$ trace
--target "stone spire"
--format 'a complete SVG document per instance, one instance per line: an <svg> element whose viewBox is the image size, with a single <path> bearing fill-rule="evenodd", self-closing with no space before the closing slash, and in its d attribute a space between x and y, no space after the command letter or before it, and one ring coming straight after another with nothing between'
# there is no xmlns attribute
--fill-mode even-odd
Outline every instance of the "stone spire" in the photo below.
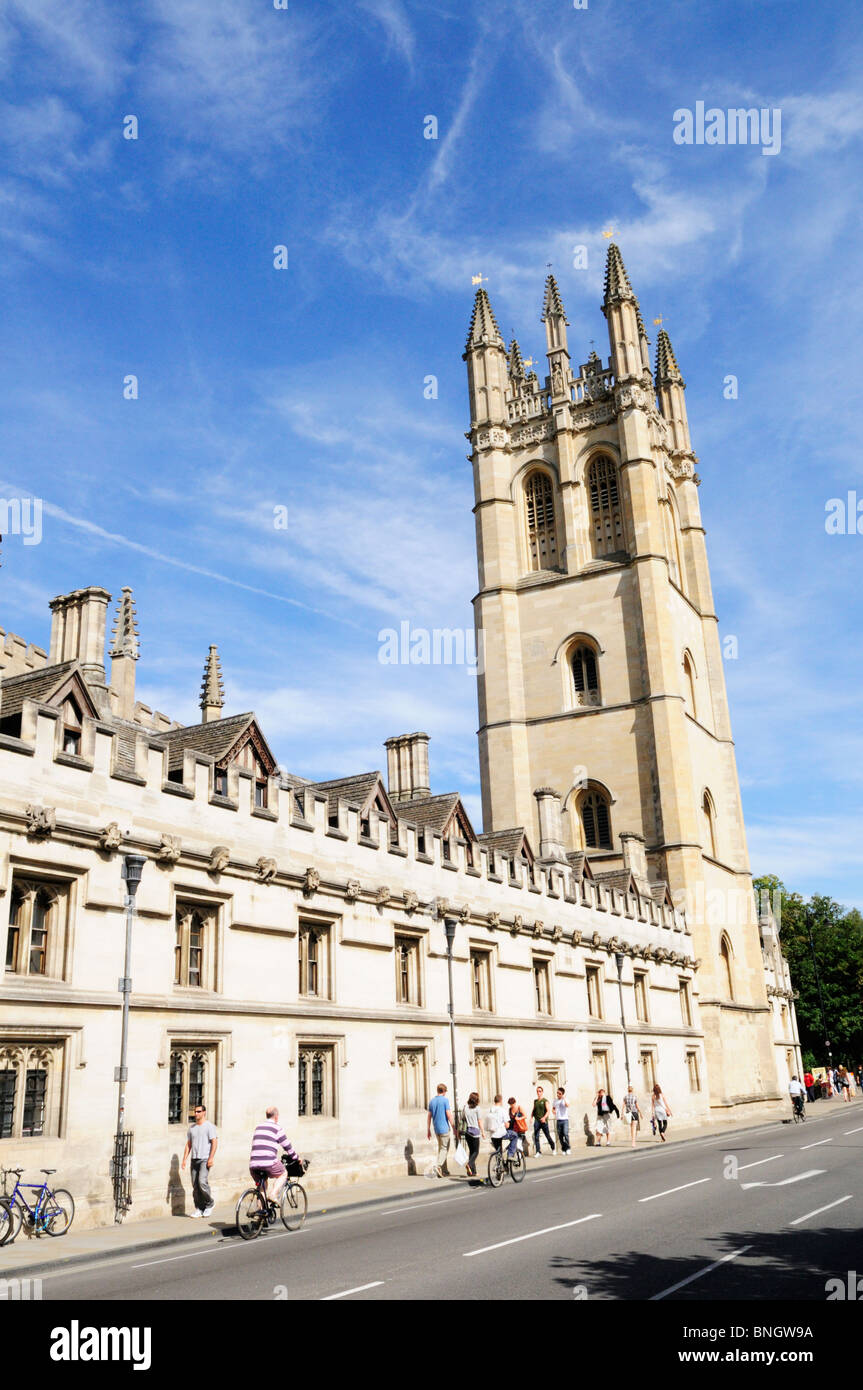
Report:
<svg viewBox="0 0 863 1390"><path fill-rule="evenodd" d="M211 643L205 668L201 691L200 705L204 723L220 719L224 703L224 689L217 647Z"/></svg>
<svg viewBox="0 0 863 1390"><path fill-rule="evenodd" d="M543 310L541 321L546 322L553 318L560 318L568 325L559 289L554 276L550 273L546 280Z"/></svg>
<svg viewBox="0 0 863 1390"><path fill-rule="evenodd" d="M127 586L122 589L113 628L110 657L125 657L137 661L140 655L139 638L136 610L131 588Z"/></svg>
<svg viewBox="0 0 863 1390"><path fill-rule="evenodd" d="M657 385L673 382L682 382L682 376L679 369L668 333L664 328L659 331L657 342L655 377Z"/></svg>
<svg viewBox="0 0 863 1390"><path fill-rule="evenodd" d="M503 338L492 309L488 295L484 288L479 288L476 293L466 346L466 353L475 348L494 344L504 348Z"/></svg>
<svg viewBox="0 0 863 1390"><path fill-rule="evenodd" d="M629 299L636 300L622 257L619 247L614 243L610 243L607 254L606 271L605 275L603 308L604 312L612 302L623 299Z"/></svg>
<svg viewBox="0 0 863 1390"><path fill-rule="evenodd" d="M520 348L517 340L513 338L510 345L509 356L509 374L512 379L516 381L524 381L526 373Z"/></svg>

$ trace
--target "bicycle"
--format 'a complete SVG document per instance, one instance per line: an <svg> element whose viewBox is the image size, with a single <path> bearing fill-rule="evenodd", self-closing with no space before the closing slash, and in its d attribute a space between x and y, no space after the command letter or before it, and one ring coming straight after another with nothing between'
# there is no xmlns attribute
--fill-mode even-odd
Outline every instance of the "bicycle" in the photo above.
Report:
<svg viewBox="0 0 863 1390"><path fill-rule="evenodd" d="M792 1106L794 1123L805 1122L805 1108L802 1095L792 1096Z"/></svg>
<svg viewBox="0 0 863 1390"><path fill-rule="evenodd" d="M0 1197L0 1248L13 1239L17 1231L17 1224L12 1206L8 1199Z"/></svg>
<svg viewBox="0 0 863 1390"><path fill-rule="evenodd" d="M47 1180L57 1169L40 1169L47 1179L41 1183L21 1183L22 1168L0 1169L4 1183L3 1201L9 1210L14 1229L10 1229L0 1243L5 1244L15 1240L23 1224L28 1236L46 1234L53 1237L60 1237L68 1231L74 1218L75 1208L74 1200L68 1191L62 1189L50 1190ZM8 1176L16 1176L15 1186L10 1196L7 1191ZM26 1190L38 1194L32 1207L24 1194Z"/></svg>
<svg viewBox="0 0 863 1390"><path fill-rule="evenodd" d="M268 1175L262 1170L256 1170L255 1186L244 1191L237 1202L236 1213L236 1223L239 1234L245 1240L254 1240L267 1225L274 1224L277 1213L276 1203L265 1196L265 1186ZM282 1191L278 1213L286 1230L297 1231L304 1225L308 1203L305 1189L296 1179L304 1175L310 1164L309 1159L291 1160L284 1154L282 1160L288 1172L288 1178Z"/></svg>
<svg viewBox="0 0 863 1390"><path fill-rule="evenodd" d="M507 1170L515 1183L520 1183L526 1175L526 1158L523 1151L521 1139L518 1142L515 1154L512 1158L503 1152L503 1143L510 1141L502 1139L500 1148L496 1148L489 1157L488 1168L488 1179L491 1186L497 1188L503 1183Z"/></svg>

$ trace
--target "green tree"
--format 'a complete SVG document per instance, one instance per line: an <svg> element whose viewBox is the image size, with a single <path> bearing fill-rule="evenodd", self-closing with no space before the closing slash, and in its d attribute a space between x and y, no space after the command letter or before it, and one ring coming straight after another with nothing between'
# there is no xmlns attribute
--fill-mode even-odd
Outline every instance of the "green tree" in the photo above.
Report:
<svg viewBox="0 0 863 1390"><path fill-rule="evenodd" d="M760 901L767 892L779 924L781 949L788 960L793 985L799 996L795 1003L805 1065L823 1065L827 1060L826 1038L830 1040L834 1062L854 1065L863 1060L863 918L857 909L848 910L827 895L814 895L807 903L799 893L790 892L775 875L765 875L753 882ZM815 962L820 980L824 1016L823 1020L816 976Z"/></svg>

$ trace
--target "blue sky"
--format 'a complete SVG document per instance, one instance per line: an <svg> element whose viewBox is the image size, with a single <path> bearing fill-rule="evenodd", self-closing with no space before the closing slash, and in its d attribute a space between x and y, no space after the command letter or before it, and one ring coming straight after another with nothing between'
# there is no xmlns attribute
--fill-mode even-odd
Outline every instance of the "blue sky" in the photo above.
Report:
<svg viewBox="0 0 863 1390"><path fill-rule="evenodd" d="M138 698L192 722L208 644L220 644L229 710L255 708L278 757L293 771L318 778L383 765L383 738L419 727L430 732L433 790L460 788L479 822L475 680L462 668L381 666L377 633L387 626L470 627L476 582L463 349L476 273L483 273L505 337L515 330L526 356L542 354L541 299L547 261L553 263L568 312L573 361L609 351L600 302L605 229L612 226L649 325L661 312L684 374L720 628L738 639L739 657L725 664L753 869L862 906L861 536L825 533L825 502L863 487L859 455L863 100L859 8L847 2L801 10L787 3L646 3L616 0L428 4L423 0L292 0L284 12L261 0L148 0L132 8L98 0L8 0L0 17L0 349L0 497L34 493L46 502L43 544L4 538L0 625L47 645L49 598L88 583L135 589L142 639ZM697 103L782 110L782 150L674 144L673 112ZM273 246L288 246L288 270L273 269ZM123 400L126 375L139 377L139 399ZM139 139L122 138L126 115L138 117ZM422 138L426 115L438 117L439 139ZM727 374L739 378L738 400L722 397ZM588 246L587 269L573 267L573 246ZM438 399L423 398L428 374L439 378ZM288 507L287 529L272 526L278 505Z"/></svg>

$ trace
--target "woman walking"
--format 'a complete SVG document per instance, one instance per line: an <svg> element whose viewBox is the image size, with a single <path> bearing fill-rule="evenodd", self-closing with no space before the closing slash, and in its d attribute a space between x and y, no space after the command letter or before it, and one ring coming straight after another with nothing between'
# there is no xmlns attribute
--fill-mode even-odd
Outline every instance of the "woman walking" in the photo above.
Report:
<svg viewBox="0 0 863 1390"><path fill-rule="evenodd" d="M469 1152L466 1167L466 1174L471 1177L477 1177L476 1162L479 1151L481 1138L485 1136L478 1108L479 1104L479 1095L474 1091L469 1096L463 1112L465 1129L465 1135Z"/></svg>
<svg viewBox="0 0 863 1390"><path fill-rule="evenodd" d="M668 1120L672 1113L659 1084L657 1083L653 1086L652 1099L652 1117L662 1142L666 1142L665 1135Z"/></svg>
<svg viewBox="0 0 863 1390"><path fill-rule="evenodd" d="M620 1119L620 1113L611 1096L600 1087L595 1098L596 1113L595 1134L596 1146L601 1147L601 1141L603 1134L605 1137L605 1147L609 1147L611 1127L611 1116L613 1112Z"/></svg>
<svg viewBox="0 0 863 1390"><path fill-rule="evenodd" d="M624 1113L630 1124L631 1147L635 1149L640 1119L640 1110L638 1100L632 1085L629 1085L624 1100Z"/></svg>

